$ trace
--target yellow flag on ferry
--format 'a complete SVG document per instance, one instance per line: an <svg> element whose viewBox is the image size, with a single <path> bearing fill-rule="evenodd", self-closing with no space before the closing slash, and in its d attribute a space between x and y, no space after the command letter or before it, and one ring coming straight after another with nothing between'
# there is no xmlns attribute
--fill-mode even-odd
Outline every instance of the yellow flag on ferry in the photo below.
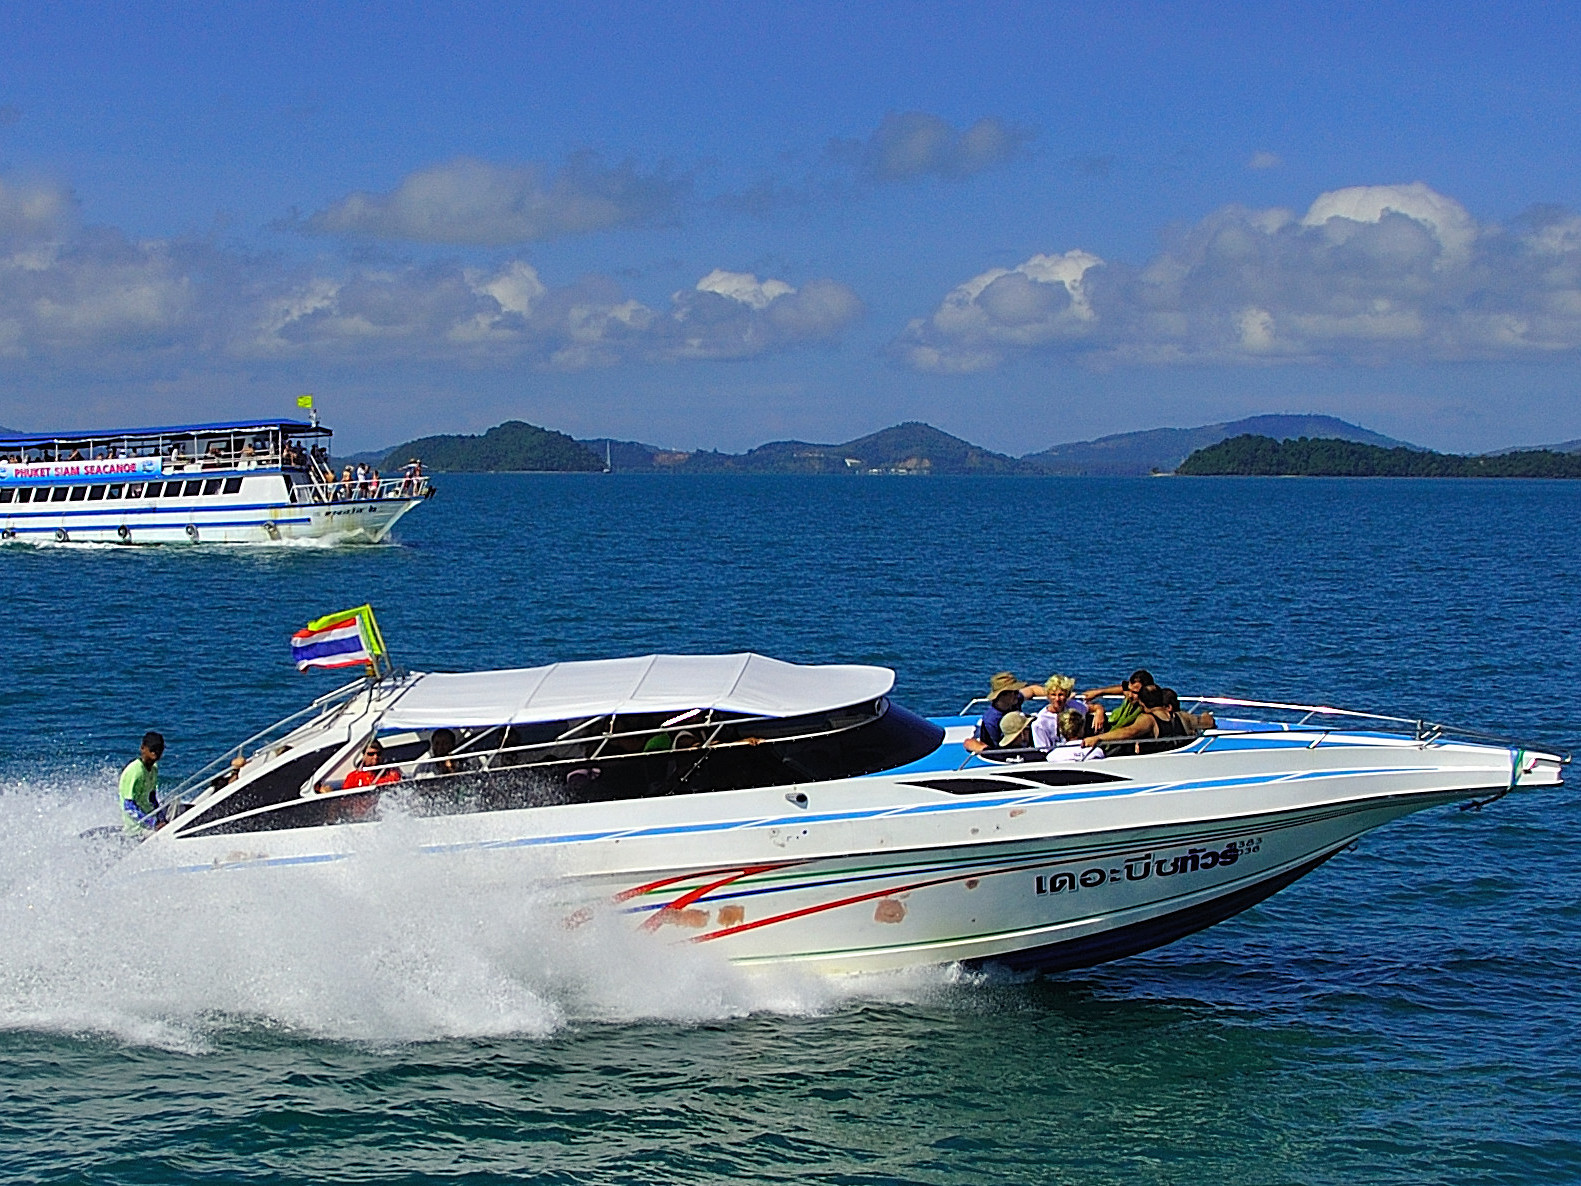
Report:
<svg viewBox="0 0 1581 1186"><path fill-rule="evenodd" d="M310 409L314 406L314 397L310 394L298 395L296 403L299 408Z"/></svg>

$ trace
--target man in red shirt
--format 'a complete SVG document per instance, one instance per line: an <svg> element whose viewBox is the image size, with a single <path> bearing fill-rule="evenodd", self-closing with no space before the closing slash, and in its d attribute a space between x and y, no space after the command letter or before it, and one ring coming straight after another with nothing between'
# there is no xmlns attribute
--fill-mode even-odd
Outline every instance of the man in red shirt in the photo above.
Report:
<svg viewBox="0 0 1581 1186"><path fill-rule="evenodd" d="M362 787L386 785L400 781L401 775L399 768L393 765L383 769L375 769L382 765L384 760L383 747L376 739L370 739L365 748L356 768L349 772L341 788L347 790Z"/></svg>

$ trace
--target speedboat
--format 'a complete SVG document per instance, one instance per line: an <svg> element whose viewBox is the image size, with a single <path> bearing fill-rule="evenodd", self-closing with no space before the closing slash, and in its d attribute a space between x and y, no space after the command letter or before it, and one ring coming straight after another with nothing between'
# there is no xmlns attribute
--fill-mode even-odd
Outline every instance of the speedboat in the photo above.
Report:
<svg viewBox="0 0 1581 1186"><path fill-rule="evenodd" d="M329 465L327 446L332 431L318 423L316 413L312 422L280 419L0 437L0 541L120 543L274 543L293 540L380 542L400 518L433 493L427 478L415 471L388 480L374 476L359 482L338 481Z"/></svg>
<svg viewBox="0 0 1581 1186"><path fill-rule="evenodd" d="M1560 786L1569 755L1466 734L1441 725L1309 706L1211 698L1218 724L1174 749L1065 764L967 752L972 717L923 718L889 699L895 673L879 666L805 666L750 654L656 655L471 673L395 673L345 686L219 757L172 795L169 821L128 856L135 876L229 877L267 869L333 867L351 874L368 852L446 866L446 884L465 890L541 888L568 927L610 911L657 940L703 945L740 964L793 964L837 974L959 962L1051 970L1085 967L1162 945L1237 914L1321 866L1367 832L1413 812L1458 801L1478 805L1515 790Z"/></svg>

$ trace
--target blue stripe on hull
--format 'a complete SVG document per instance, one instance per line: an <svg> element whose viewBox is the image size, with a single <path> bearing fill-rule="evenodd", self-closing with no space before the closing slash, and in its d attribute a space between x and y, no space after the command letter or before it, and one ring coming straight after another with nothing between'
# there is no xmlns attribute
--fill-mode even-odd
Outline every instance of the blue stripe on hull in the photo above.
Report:
<svg viewBox="0 0 1581 1186"><path fill-rule="evenodd" d="M1229 918L1258 903L1306 875L1343 850L1347 844L1271 878L1211 900L1169 914L1084 937L981 960L967 961L968 966L1000 966L1014 969L1047 972L1066 971L1094 966L1163 946Z"/></svg>

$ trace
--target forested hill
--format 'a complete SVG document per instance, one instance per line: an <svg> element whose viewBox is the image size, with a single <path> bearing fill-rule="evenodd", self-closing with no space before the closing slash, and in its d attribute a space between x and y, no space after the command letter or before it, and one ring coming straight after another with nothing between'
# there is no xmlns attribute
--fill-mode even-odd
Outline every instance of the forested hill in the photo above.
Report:
<svg viewBox="0 0 1581 1186"><path fill-rule="evenodd" d="M508 421L480 435L440 435L423 438L400 445L386 455L380 467L389 473L397 470L410 458L420 458L428 469L439 472L498 472L519 471L596 472L605 469L604 460L566 434L516 421Z"/></svg>
<svg viewBox="0 0 1581 1186"><path fill-rule="evenodd" d="M1581 456L1545 450L1516 451L1497 455L1467 456L1379 446L1330 438L1301 438L1281 440L1247 433L1193 452L1174 472L1188 476L1291 476L1581 478Z"/></svg>
<svg viewBox="0 0 1581 1186"><path fill-rule="evenodd" d="M834 445L792 441L775 441L738 455L707 452L683 454L668 464L673 472L707 473L712 472L830 474L927 474L954 475L1036 473L1036 469L1010 457L981 448L922 422L906 422L845 443Z"/></svg>

